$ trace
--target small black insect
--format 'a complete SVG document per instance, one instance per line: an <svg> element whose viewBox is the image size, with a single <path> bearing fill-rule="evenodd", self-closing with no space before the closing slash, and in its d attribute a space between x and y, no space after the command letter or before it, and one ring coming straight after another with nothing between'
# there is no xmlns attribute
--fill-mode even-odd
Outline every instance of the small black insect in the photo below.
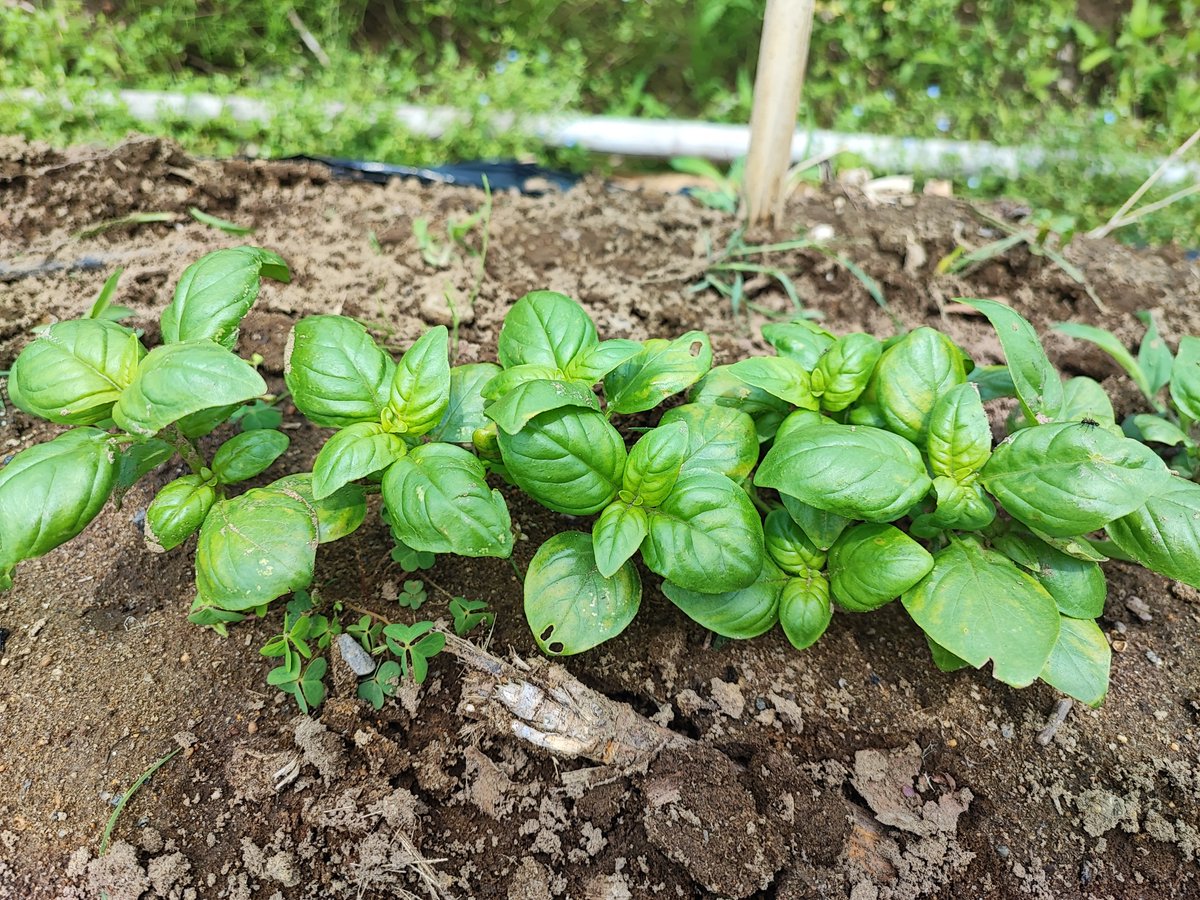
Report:
<svg viewBox="0 0 1200 900"><path fill-rule="evenodd" d="M1099 426L1099 422L1091 417L1084 417L1080 422L1080 424L1086 427L1090 428L1094 428Z"/></svg>

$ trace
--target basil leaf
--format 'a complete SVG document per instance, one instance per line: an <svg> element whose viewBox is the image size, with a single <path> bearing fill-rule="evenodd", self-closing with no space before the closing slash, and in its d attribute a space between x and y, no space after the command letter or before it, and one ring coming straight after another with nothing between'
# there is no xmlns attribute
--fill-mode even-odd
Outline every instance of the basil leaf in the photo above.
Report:
<svg viewBox="0 0 1200 900"><path fill-rule="evenodd" d="M516 435L499 432L498 440L503 460L509 474L519 487L543 505L555 511L575 515L591 515L603 509L616 495L620 487L627 456L623 439L601 413L575 408L564 408L544 413L534 418Z"/></svg>
<svg viewBox="0 0 1200 900"><path fill-rule="evenodd" d="M1016 531L1009 532L992 537L992 545L1019 565L1032 573L1055 600L1059 612L1064 615L1082 619L1094 619L1103 614L1107 591L1107 584L1103 571L1096 562L1081 560L1068 555L1029 535Z"/></svg>
<svg viewBox="0 0 1200 900"><path fill-rule="evenodd" d="M610 411L626 414L649 410L671 395L689 388L708 372L712 364L712 350L708 336L702 331L691 331L671 341L657 340L646 341L641 351L607 375L604 380L604 391Z"/></svg>
<svg viewBox="0 0 1200 900"><path fill-rule="evenodd" d="M196 552L196 583L198 593L204 604L239 612L262 606L285 594L308 586L312 581L318 537L318 521L315 511L300 498L281 490L253 489L237 497L216 502L201 526Z"/></svg>
<svg viewBox="0 0 1200 900"><path fill-rule="evenodd" d="M8 377L9 396L15 406L32 415L61 424L90 425L108 418L121 392L132 380L145 351L135 335L126 328L107 320L82 319L59 322L50 326L19 354Z"/></svg>
<svg viewBox="0 0 1200 900"><path fill-rule="evenodd" d="M648 533L649 521L645 508L618 501L612 503L603 510L593 527L592 540L597 569L603 577L611 577L636 553Z"/></svg>
<svg viewBox="0 0 1200 900"><path fill-rule="evenodd" d="M499 370L483 387L481 393L485 400L497 400L524 384L533 381L563 379L563 373L555 367L530 364Z"/></svg>
<svg viewBox="0 0 1200 900"><path fill-rule="evenodd" d="M726 477L709 473L698 473L680 477L672 492L659 507L649 510L650 529L642 548L645 564L654 572L688 590L715 593L737 590L751 584L761 571L764 546L761 521L750 499L739 486Z"/></svg>
<svg viewBox="0 0 1200 900"><path fill-rule="evenodd" d="M760 443L768 441L774 436L780 424L791 411L791 405L759 388L749 385L731 373L731 366L719 366L714 368L687 393L689 403L736 409L750 416L754 422Z"/></svg>
<svg viewBox="0 0 1200 900"><path fill-rule="evenodd" d="M1148 399L1154 397L1146 374L1133 356L1121 342L1111 333L1101 328L1080 323L1061 323L1054 326L1055 330L1070 337L1085 340L1094 344L1107 353L1121 366Z"/></svg>
<svg viewBox="0 0 1200 900"><path fill-rule="evenodd" d="M942 647L926 634L925 638L935 665L942 673L951 673L969 667L969 663Z"/></svg>
<svg viewBox="0 0 1200 900"><path fill-rule="evenodd" d="M929 418L936 402L954 387L966 383L966 371L962 352L944 335L930 328L922 327L914 330L882 354L873 376L879 410L891 431L919 445L925 442Z"/></svg>
<svg viewBox="0 0 1200 900"><path fill-rule="evenodd" d="M222 445L214 455L211 468L221 483L230 484L250 479L266 470L288 448L290 441L287 435L275 430L253 430L236 435Z"/></svg>
<svg viewBox="0 0 1200 900"><path fill-rule="evenodd" d="M118 467L107 433L91 427L82 427L63 433L51 441L35 445L18 453L0 471L0 574L0 589L11 587L11 573L19 562L40 556L78 535L100 511L113 488Z"/></svg>
<svg viewBox="0 0 1200 900"><path fill-rule="evenodd" d="M263 490L280 492L307 505L316 515L318 543L323 544L337 540L354 532L363 523L366 513L366 499L364 490L360 485L348 484L328 496L316 499L313 492L313 476L309 473L297 473L276 480Z"/></svg>
<svg viewBox="0 0 1200 900"><path fill-rule="evenodd" d="M557 380L534 380L521 383L488 406L485 414L495 422L499 428L510 434L516 434L533 418L542 413L569 406L590 409L599 412L600 406L599 399L588 384L580 382Z"/></svg>
<svg viewBox="0 0 1200 900"><path fill-rule="evenodd" d="M932 485L919 452L910 442L887 431L867 426L833 425L810 425L795 431L775 443L762 462L755 477L755 485L774 488L813 506L850 518L886 523L903 515L927 494Z"/></svg>
<svg viewBox="0 0 1200 900"><path fill-rule="evenodd" d="M731 372L746 383L759 388L791 405L805 409L818 410L818 401L813 392L809 373L801 364L787 357L752 357L734 363L730 368Z"/></svg>
<svg viewBox="0 0 1200 900"><path fill-rule="evenodd" d="M977 385L979 389L981 400L987 402L994 399L1016 397L1016 389L1010 372L1006 365L978 366L968 374L968 381Z"/></svg>
<svg viewBox="0 0 1200 900"><path fill-rule="evenodd" d="M1134 314L1146 327L1146 331L1140 344L1137 358L1140 369L1145 374L1151 395L1156 395L1171 379L1174 357L1160 335L1153 312L1148 310L1142 310Z"/></svg>
<svg viewBox="0 0 1200 900"><path fill-rule="evenodd" d="M1180 340L1177 354L1173 364L1170 382L1170 395L1177 409L1193 421L1200 421L1200 338L1185 336Z"/></svg>
<svg viewBox="0 0 1200 900"><path fill-rule="evenodd" d="M644 434L630 451L623 475L623 488L630 496L629 502L650 507L657 506L665 500L676 484L688 444L688 431L686 423L676 422L671 424L661 425Z"/></svg>
<svg viewBox="0 0 1200 900"><path fill-rule="evenodd" d="M422 444L390 466L383 478L382 491L396 538L414 550L472 557L488 556L506 558L512 554L513 542L509 512L502 495L487 486L485 466L474 455L456 445Z"/></svg>
<svg viewBox="0 0 1200 900"><path fill-rule="evenodd" d="M1194 443L1178 425L1158 416L1147 414L1139 414L1131 417L1123 423L1123 431L1128 437L1145 442L1159 443L1169 446L1193 447Z"/></svg>
<svg viewBox="0 0 1200 900"><path fill-rule="evenodd" d="M1093 707L1100 707L1108 692L1111 661L1111 648L1102 630L1095 621L1064 616L1060 620L1059 637L1040 676L1042 680L1064 693Z"/></svg>
<svg viewBox="0 0 1200 900"><path fill-rule="evenodd" d="M797 409L790 413L779 426L774 437L776 442L784 439L790 433L810 425L829 424L837 424L834 420L817 411L804 409Z"/></svg>
<svg viewBox="0 0 1200 900"><path fill-rule="evenodd" d="M826 553L815 545L784 508L772 510L763 522L765 549L767 554L778 567L790 575L804 575L810 570L821 570L825 565Z"/></svg>
<svg viewBox="0 0 1200 900"><path fill-rule="evenodd" d="M167 426L194 413L252 399L266 393L266 384L254 368L227 350L207 339L163 345L150 352L141 363L132 382L122 393L113 411L113 419L119 427L131 434L148 437L156 434Z"/></svg>
<svg viewBox="0 0 1200 900"><path fill-rule="evenodd" d="M1112 426L1115 422L1115 416L1110 398L1098 382L1084 376L1070 378L1064 385L1064 394L1063 405L1058 417L1060 421L1078 422L1084 419L1090 419L1103 426Z"/></svg>
<svg viewBox="0 0 1200 900"><path fill-rule="evenodd" d="M996 510L992 501L977 483L961 484L950 477L938 476L933 482L938 504L933 512L914 516L909 530L918 537L931 538L945 530L976 531L986 528L995 520Z"/></svg>
<svg viewBox="0 0 1200 900"><path fill-rule="evenodd" d="M1035 528L1030 528L1030 530L1038 539L1061 552L1078 559L1086 561L1103 562L1109 558L1092 545L1091 539L1085 537L1081 538L1065 538L1052 536L1039 531Z"/></svg>
<svg viewBox="0 0 1200 900"><path fill-rule="evenodd" d="M883 352L883 345L872 336L862 333L856 333L840 337L824 352L812 374L811 384L813 392L820 398L820 404L823 409L830 411L844 410L857 400L864 391Z"/></svg>
<svg viewBox="0 0 1200 900"><path fill-rule="evenodd" d="M194 438L202 437L209 434L226 421L240 408L244 408L240 402L197 411L178 420L176 426L185 437Z"/></svg>
<svg viewBox="0 0 1200 900"><path fill-rule="evenodd" d="M680 422L687 426L687 447L681 469L681 473L707 471L725 475L737 481L748 476L758 460L759 448L754 420L740 410L728 407L690 403L667 410L660 419L660 426Z"/></svg>
<svg viewBox="0 0 1200 900"><path fill-rule="evenodd" d="M585 310L575 301L562 294L550 291L534 291L519 299L506 315L498 339L498 358L503 368L532 364L546 366L565 372L575 358L593 349L599 343L595 327Z"/></svg>
<svg viewBox="0 0 1200 900"><path fill-rule="evenodd" d="M1062 379L1050 362L1032 325L1008 306L992 300L969 299L962 301L981 312L988 318L996 332L1005 355L1009 374L1026 417L1032 422L1049 422L1057 417L1063 405Z"/></svg>
<svg viewBox="0 0 1200 900"><path fill-rule="evenodd" d="M524 584L524 606L526 617L539 648L549 655L571 655L591 648L621 633L636 615L641 599L641 583L635 566L627 561L612 577L603 577L596 567L591 536L577 531L567 531L554 536L541 545L529 565Z"/></svg>
<svg viewBox="0 0 1200 900"><path fill-rule="evenodd" d="M412 345L397 364L392 380L389 403L383 414L384 426L395 425L388 430L398 431L414 436L421 436L434 429L448 408L450 392L450 370L448 358L448 331L445 326L437 326L427 332Z"/></svg>
<svg viewBox="0 0 1200 900"><path fill-rule="evenodd" d="M717 594L701 593L684 589L669 581L663 581L662 591L675 605L691 619L712 632L732 639L750 639L768 631L779 620L779 602L784 588L792 579L765 556L762 568L757 579L746 588Z"/></svg>
<svg viewBox="0 0 1200 900"><path fill-rule="evenodd" d="M981 474L983 484L1015 519L1057 538L1075 536L1096 530L1138 508L1144 501L1169 487L1172 477L1162 460L1144 445L1093 426L1077 424L1052 424L1032 427L1019 431L996 448Z"/></svg>
<svg viewBox="0 0 1200 900"><path fill-rule="evenodd" d="M275 253L261 248L245 246L220 250L208 254L186 268L177 285L172 302L161 315L163 341L170 343L208 339L231 351L235 346L240 322L257 298L260 288L260 279L264 277L285 283L290 282L290 272L285 261Z"/></svg>
<svg viewBox="0 0 1200 900"><path fill-rule="evenodd" d="M120 453L116 487L119 491L127 489L151 471L172 458L175 454L175 448L166 442L156 439L150 439L145 441L133 443L123 448Z"/></svg>
<svg viewBox="0 0 1200 900"><path fill-rule="evenodd" d="M929 419L926 447L931 469L935 475L948 477L962 483L981 468L991 454L992 435L989 423L976 386L968 383L953 388L935 403Z"/></svg>
<svg viewBox="0 0 1200 900"><path fill-rule="evenodd" d="M386 431L378 424L365 422L351 425L335 433L319 451L313 465L313 493L315 498L322 499L332 494L348 483L385 470L408 451L405 444L399 436Z"/></svg>
<svg viewBox="0 0 1200 900"><path fill-rule="evenodd" d="M893 525L863 524L846 530L830 550L828 571L833 597L840 606L852 612L868 612L882 607L913 587L929 573L934 564L932 554Z"/></svg>
<svg viewBox="0 0 1200 900"><path fill-rule="evenodd" d="M789 642L797 649L805 649L817 641L827 629L832 619L832 607L830 601L828 581L820 573L812 572L806 578L791 578L784 587L780 597L779 612L780 624Z"/></svg>
<svg viewBox="0 0 1200 900"><path fill-rule="evenodd" d="M978 669L992 659L994 678L1016 687L1026 687L1041 674L1058 638L1060 617L1053 599L1037 580L1001 554L983 549L975 539L967 538L955 541L935 555L933 569L922 581L901 596L907 612L934 642Z"/></svg>
<svg viewBox="0 0 1200 900"><path fill-rule="evenodd" d="M341 316L324 315L304 318L293 327L285 353L284 378L297 409L315 425L341 427L361 422L378 422L388 402L395 365L389 355L377 346L364 327L354 320Z"/></svg>
<svg viewBox="0 0 1200 900"><path fill-rule="evenodd" d="M1143 565L1174 580L1200 588L1200 485L1174 477L1166 489L1151 497L1140 507L1106 526L1107 534L1120 550Z"/></svg>
<svg viewBox="0 0 1200 900"><path fill-rule="evenodd" d="M146 510L145 535L147 546L155 552L169 551L179 545L199 529L217 499L215 488L201 475L191 474L171 481L160 490Z"/></svg>
<svg viewBox="0 0 1200 900"><path fill-rule="evenodd" d="M787 323L772 323L762 326L763 338L782 355L797 361L805 369L810 371L817 366L821 356L835 341L835 336L810 320L800 319Z"/></svg>
<svg viewBox="0 0 1200 900"><path fill-rule="evenodd" d="M797 498L781 492L780 499L788 513L809 539L817 548L827 551L853 520L844 516L817 508Z"/></svg>
<svg viewBox="0 0 1200 900"><path fill-rule="evenodd" d="M432 440L461 444L471 443L474 431L487 425L488 421L484 414L485 399L482 394L483 387L502 371L495 363L476 363L453 367L450 371L450 393L447 408L440 422L429 434Z"/></svg>
<svg viewBox="0 0 1200 900"><path fill-rule="evenodd" d="M612 371L641 352L642 344L636 341L623 339L613 339L604 341L573 358L563 371L567 378L586 382L590 385L597 383Z"/></svg>

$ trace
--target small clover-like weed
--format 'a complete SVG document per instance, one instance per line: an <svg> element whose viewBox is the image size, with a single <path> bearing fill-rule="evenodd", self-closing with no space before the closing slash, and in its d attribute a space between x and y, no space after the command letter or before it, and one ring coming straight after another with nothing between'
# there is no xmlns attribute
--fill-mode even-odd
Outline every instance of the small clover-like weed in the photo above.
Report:
<svg viewBox="0 0 1200 900"><path fill-rule="evenodd" d="M314 659L306 665L302 665L300 655L285 654L285 662L268 673L267 682L295 699L302 713L307 714L311 708L318 706L323 702L326 691L323 681L329 665L324 657Z"/></svg>
<svg viewBox="0 0 1200 900"><path fill-rule="evenodd" d="M495 613L489 610L486 601L468 599L464 597L459 596L453 598L449 604L449 610L453 618L455 632L460 638L482 624L489 628L495 623Z"/></svg>
<svg viewBox="0 0 1200 900"><path fill-rule="evenodd" d="M424 583L415 579L405 581L401 592L397 598L397 602L400 606L418 611L428 598Z"/></svg>
<svg viewBox="0 0 1200 900"><path fill-rule="evenodd" d="M282 413L277 407L278 399L274 402L269 402L260 399L239 409L230 417L230 421L237 422L242 431L278 429L282 423L283 417Z"/></svg>
<svg viewBox="0 0 1200 900"><path fill-rule="evenodd" d="M403 678L411 676L416 684L424 683L428 673L428 660L439 653L444 648L446 641L445 635L434 630L434 624L429 621L423 621L408 625L397 623L385 626L383 633L388 649L397 657Z"/></svg>
<svg viewBox="0 0 1200 900"><path fill-rule="evenodd" d="M403 571L410 573L423 570L427 570L433 567L436 561L435 554L428 552L415 550L402 543L398 542L390 554L391 559L399 565Z"/></svg>
<svg viewBox="0 0 1200 900"><path fill-rule="evenodd" d="M359 684L357 693L358 697L370 703L375 710L381 710L386 698L395 695L399 687L399 682L403 675L401 665L393 660L386 660L379 666L374 674Z"/></svg>

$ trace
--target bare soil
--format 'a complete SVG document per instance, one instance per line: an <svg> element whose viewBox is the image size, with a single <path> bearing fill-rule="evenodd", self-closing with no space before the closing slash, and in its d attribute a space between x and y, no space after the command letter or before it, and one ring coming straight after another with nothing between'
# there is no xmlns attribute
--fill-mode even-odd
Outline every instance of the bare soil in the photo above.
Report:
<svg viewBox="0 0 1200 900"><path fill-rule="evenodd" d="M462 703L463 671L448 655L434 659L429 681L375 714L340 679L316 719L303 718L263 681L270 664L257 654L275 619L238 625L227 640L185 622L193 591L188 548L157 556L146 549L138 523L154 489L179 473L156 472L74 542L20 568L13 591L0 596L0 898L371 898L417 896L500 898L800 897L904 898L1200 896L1200 612L1196 592L1114 562L1103 626L1114 638L1112 690L1102 710L1075 709L1046 747L1036 741L1058 698L1044 685L1016 692L975 671L941 675L897 603L871 616L840 614L814 649L796 653L778 633L749 642L716 642L663 598L648 572L642 612L623 636L566 663L583 682L696 741L686 750L666 750L642 772L553 759L473 721ZM133 140L115 149L56 151L17 142L0 144L0 370L7 368L36 325L83 311L114 266L126 266L118 295L153 344L159 314L183 268L205 252L242 241L188 219L189 205L256 228L252 241L280 252L295 269L291 286L268 285L242 331L241 352L263 354L265 374L279 388L284 340L298 316L329 311L362 318L396 352L431 324L450 321L443 288L469 292L474 274L465 262L440 272L425 265L411 231L417 216L442 224L479 208L479 193L396 181L385 187L331 182L323 169L306 165L199 161L158 140ZM837 184L793 198L782 231L752 237L779 241L827 224L833 245L882 285L890 305L883 311L854 276L824 254L797 250L772 257L831 328L889 335L898 323L945 328L983 364L1001 361L987 322L954 309L953 297L1006 299L1043 329L1064 319L1103 324L1133 343L1138 308L1158 309L1167 336L1200 332L1200 271L1176 249L1145 251L1080 238L1067 249L1108 310L1049 261L1018 250L958 278L935 273L959 240L979 247L992 232L966 203L911 195L884 202ZM757 348L762 311L738 319L717 295L689 291L736 223L683 197L613 190L596 181L548 198L496 196L486 274L475 308L463 311L458 362L490 359L504 310L528 289L553 288L580 299L608 337L643 338L701 328L711 332L720 362ZM536 656L521 610L521 587L507 561L444 559L427 574L431 597L421 616L446 616L445 592L488 600L499 616L489 646L500 655ZM375 517L351 538L322 549L316 579L323 595L400 618L391 593L405 577L389 559L387 534ZM1122 414L1137 400L1112 363L1084 346L1050 335L1049 352L1066 371L1106 379ZM519 567L565 520L512 495ZM114 801L144 769L176 746L184 748L141 789L120 818L108 855L93 858ZM264 478L307 468L324 436L287 409L291 450ZM56 431L9 408L0 414L0 459ZM177 223L115 228L83 240L72 235L100 221L158 209L180 214ZM773 280L747 286L759 309L784 314L791 304Z"/></svg>

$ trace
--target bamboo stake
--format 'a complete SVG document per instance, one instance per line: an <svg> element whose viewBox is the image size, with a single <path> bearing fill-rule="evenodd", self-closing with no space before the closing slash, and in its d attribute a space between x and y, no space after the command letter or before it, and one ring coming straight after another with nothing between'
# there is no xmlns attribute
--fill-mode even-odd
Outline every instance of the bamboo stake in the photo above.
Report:
<svg viewBox="0 0 1200 900"><path fill-rule="evenodd" d="M791 149L806 66L814 12L814 0L767 0L754 90L749 151L745 177L745 207L750 223L755 225L773 215L777 226L781 219L786 175L791 158Z"/></svg>

